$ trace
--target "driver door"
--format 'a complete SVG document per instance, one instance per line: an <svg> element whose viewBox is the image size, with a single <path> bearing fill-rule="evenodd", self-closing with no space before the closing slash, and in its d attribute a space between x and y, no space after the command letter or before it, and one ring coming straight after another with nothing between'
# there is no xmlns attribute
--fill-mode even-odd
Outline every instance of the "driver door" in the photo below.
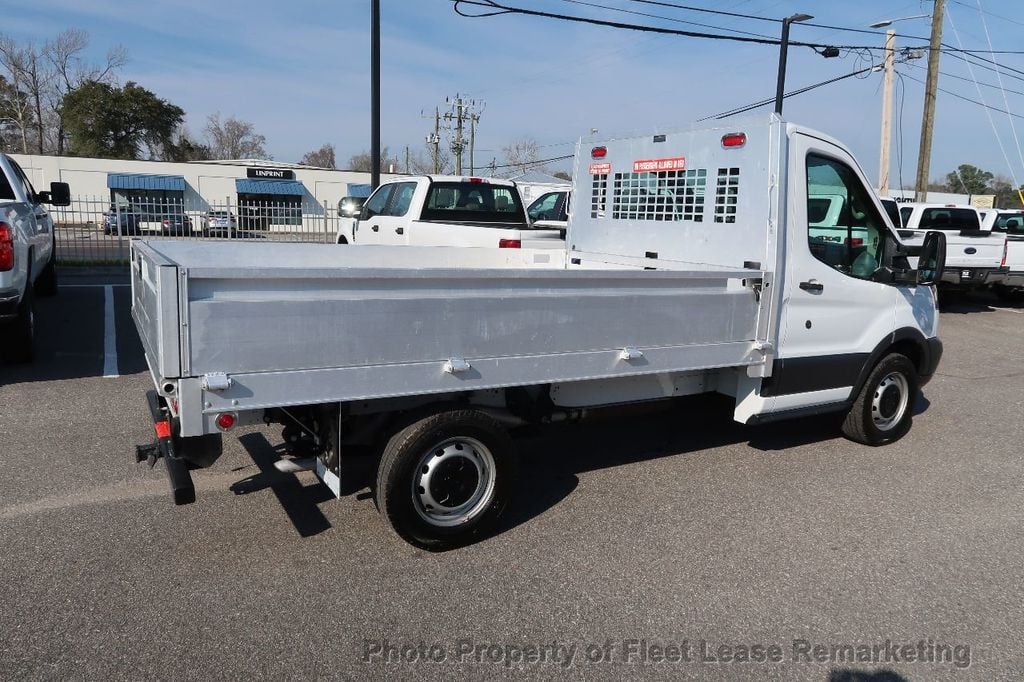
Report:
<svg viewBox="0 0 1024 682"><path fill-rule="evenodd" d="M826 141L796 133L790 143L790 180L792 189L788 197L787 251L778 358L763 395L774 395L776 400L769 412L847 400L870 353L894 328L898 287L872 280L873 273L886 262L886 241L894 238L882 216L881 207L853 159L845 151Z"/></svg>
<svg viewBox="0 0 1024 682"><path fill-rule="evenodd" d="M395 186L391 184L385 184L378 187L376 191L365 202L361 211L360 218L354 227L354 244L374 244L391 243L384 240L385 233L381 233L381 222L385 217L385 211Z"/></svg>

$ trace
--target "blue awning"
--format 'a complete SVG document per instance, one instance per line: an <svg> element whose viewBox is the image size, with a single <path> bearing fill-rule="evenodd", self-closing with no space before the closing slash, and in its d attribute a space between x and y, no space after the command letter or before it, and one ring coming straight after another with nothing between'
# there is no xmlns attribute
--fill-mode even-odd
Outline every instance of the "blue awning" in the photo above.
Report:
<svg viewBox="0 0 1024 682"><path fill-rule="evenodd" d="M107 186L111 189L138 190L148 190L185 191L186 185L183 176L175 175L132 174L122 173L109 173L107 179Z"/></svg>
<svg viewBox="0 0 1024 682"><path fill-rule="evenodd" d="M295 196L305 196L305 186L299 181L291 180L280 180L239 178L235 181L238 194L261 194Z"/></svg>
<svg viewBox="0 0 1024 682"><path fill-rule="evenodd" d="M372 188L370 184L362 184L348 183L348 196L359 198L367 198L370 196Z"/></svg>

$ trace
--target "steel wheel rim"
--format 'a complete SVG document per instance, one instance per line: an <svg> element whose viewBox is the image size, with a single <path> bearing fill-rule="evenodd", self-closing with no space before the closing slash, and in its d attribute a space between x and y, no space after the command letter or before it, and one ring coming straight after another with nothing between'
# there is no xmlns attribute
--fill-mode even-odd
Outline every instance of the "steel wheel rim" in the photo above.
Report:
<svg viewBox="0 0 1024 682"><path fill-rule="evenodd" d="M902 421L909 407L909 383L904 375L898 372L892 372L885 376L876 387L874 393L871 404L871 416L874 424L880 431L889 431Z"/></svg>
<svg viewBox="0 0 1024 682"><path fill-rule="evenodd" d="M425 451L418 460L412 481L412 498L417 514L429 524L441 527L452 527L467 523L484 511L491 501L496 483L495 461L491 451L478 440L466 437L454 437L443 441Z"/></svg>

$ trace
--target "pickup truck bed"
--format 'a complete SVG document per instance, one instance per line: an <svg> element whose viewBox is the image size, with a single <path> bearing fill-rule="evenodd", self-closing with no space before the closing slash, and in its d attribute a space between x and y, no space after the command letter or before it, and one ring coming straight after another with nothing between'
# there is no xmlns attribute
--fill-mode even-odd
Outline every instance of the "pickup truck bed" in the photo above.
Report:
<svg viewBox="0 0 1024 682"><path fill-rule="evenodd" d="M132 247L133 313L157 387L180 382L177 397L184 403L202 402L204 421L225 410L250 410L262 407L337 402L757 364L764 363L763 353L755 351L761 305L752 286L765 276L758 270L699 268L683 270L523 268L518 250L431 247L363 247L352 249L303 244L247 244L134 241ZM210 424L193 423L183 410L182 436L210 433ZM644 348L643 354L626 360L625 348ZM213 389L226 374L231 386Z"/></svg>

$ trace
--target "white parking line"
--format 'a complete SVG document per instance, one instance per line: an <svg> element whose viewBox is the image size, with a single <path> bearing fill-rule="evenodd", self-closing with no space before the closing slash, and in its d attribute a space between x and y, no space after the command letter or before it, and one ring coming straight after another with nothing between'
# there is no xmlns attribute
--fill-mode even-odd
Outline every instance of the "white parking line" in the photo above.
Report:
<svg viewBox="0 0 1024 682"><path fill-rule="evenodd" d="M113 285L104 285L104 293L105 321L104 338L104 378L111 378L118 377L117 353L116 348L116 335L115 314L113 292Z"/></svg>
<svg viewBox="0 0 1024 682"><path fill-rule="evenodd" d="M67 284L61 283L60 288L99 288L122 287L130 287L130 284L123 283L121 284Z"/></svg>

